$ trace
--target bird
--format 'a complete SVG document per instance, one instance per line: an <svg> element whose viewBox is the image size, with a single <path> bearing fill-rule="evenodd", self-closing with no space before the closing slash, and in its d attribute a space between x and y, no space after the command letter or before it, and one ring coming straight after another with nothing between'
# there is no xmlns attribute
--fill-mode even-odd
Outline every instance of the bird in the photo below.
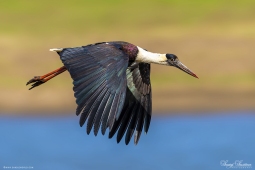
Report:
<svg viewBox="0 0 255 170"><path fill-rule="evenodd" d="M134 137L134 144L137 145L143 130L147 134L150 125L152 113L152 95L150 79L150 64L156 64L175 67L196 78L199 78L192 71L182 64L176 55L167 53L165 54L150 52L140 47L124 41L112 41L108 42L101 42L78 47L66 48L54 48L49 50L58 54L63 64L63 66L42 76L35 76L27 82L27 85L31 84L30 90L45 83L63 72L68 71L73 81L73 89L77 104L76 115L80 115L79 123L81 127L87 122L87 126L86 130L88 135L93 130L96 137L100 128L103 135L109 130L108 138L112 138L116 134L117 144L125 135L125 144L128 145L132 137Z"/></svg>

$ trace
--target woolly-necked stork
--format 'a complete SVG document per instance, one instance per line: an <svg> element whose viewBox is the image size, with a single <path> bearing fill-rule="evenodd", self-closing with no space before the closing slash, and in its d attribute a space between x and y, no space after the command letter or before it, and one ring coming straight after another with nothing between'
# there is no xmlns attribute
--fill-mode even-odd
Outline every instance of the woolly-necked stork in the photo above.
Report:
<svg viewBox="0 0 255 170"><path fill-rule="evenodd" d="M134 143L137 144L143 129L147 134L149 127L151 118L152 108L150 76L150 64L152 63L169 66L173 66L189 74L194 77L198 78L195 74L179 61L176 55L172 54L165 54L153 53L127 42L116 41L114 42L102 42L74 48L62 48L50 49L50 51L54 51L58 53L64 65L64 66L45 75L41 76L36 76L27 82L27 85L33 82L31 89L44 83L67 70L70 74L73 80L73 89L77 105L76 114L80 115L80 127L87 121L87 132L89 135L94 125L94 134L97 135L100 127L103 135L105 134L107 128L109 128L109 138L112 138L117 131L117 142L119 143L125 133L125 143L128 144L134 133Z"/></svg>

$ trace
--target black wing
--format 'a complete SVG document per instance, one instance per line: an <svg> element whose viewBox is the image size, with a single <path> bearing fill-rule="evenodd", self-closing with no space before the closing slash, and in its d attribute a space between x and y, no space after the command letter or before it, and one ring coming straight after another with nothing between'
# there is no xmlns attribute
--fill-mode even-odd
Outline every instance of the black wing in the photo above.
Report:
<svg viewBox="0 0 255 170"><path fill-rule="evenodd" d="M96 136L101 125L102 134L104 134L107 128L108 127L112 128L115 118L122 110L126 94L126 71L128 64L128 57L122 51L107 43L99 43L97 44L74 48L64 48L59 54L62 61L72 77L74 86L73 88L76 99L77 107L76 113L77 115L81 114L80 119L80 126L83 126L87 119L87 133L89 134L94 124L94 132Z"/></svg>
<svg viewBox="0 0 255 170"><path fill-rule="evenodd" d="M109 134L109 138L112 138L118 129L117 137L117 141L119 143L126 131L125 143L128 144L135 131L134 140L135 144L137 144L139 140L144 125L144 128L145 133L147 133L149 128L151 117L152 106L151 101L151 95L150 72L150 64L144 63L138 63L140 64L135 64L127 69L126 73L127 77L127 82L126 97L122 112L121 113L119 118L115 120L113 127Z"/></svg>

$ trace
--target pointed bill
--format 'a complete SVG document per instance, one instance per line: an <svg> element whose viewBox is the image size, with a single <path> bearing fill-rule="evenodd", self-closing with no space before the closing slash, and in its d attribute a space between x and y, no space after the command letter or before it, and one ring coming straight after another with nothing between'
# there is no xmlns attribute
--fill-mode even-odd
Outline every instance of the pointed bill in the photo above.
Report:
<svg viewBox="0 0 255 170"><path fill-rule="evenodd" d="M176 67L190 75L194 77L199 78L195 75L197 74L195 74L183 64L179 61L176 61L174 65Z"/></svg>

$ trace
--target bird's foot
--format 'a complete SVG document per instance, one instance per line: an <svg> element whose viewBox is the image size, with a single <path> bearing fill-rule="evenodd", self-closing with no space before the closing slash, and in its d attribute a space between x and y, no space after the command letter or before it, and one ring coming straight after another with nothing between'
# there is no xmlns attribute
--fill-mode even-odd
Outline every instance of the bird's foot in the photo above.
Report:
<svg viewBox="0 0 255 170"><path fill-rule="evenodd" d="M31 87L30 89L29 87L29 90L33 89L33 88L38 86L48 81L58 75L62 73L67 70L65 66L63 66L53 71L42 76L36 76L27 82L26 85L28 85L32 83L33 83Z"/></svg>
<svg viewBox="0 0 255 170"><path fill-rule="evenodd" d="M38 86L46 82L41 76L36 76L30 80L25 84L28 85L32 83L33 83L29 89L29 90L33 89L33 88Z"/></svg>

